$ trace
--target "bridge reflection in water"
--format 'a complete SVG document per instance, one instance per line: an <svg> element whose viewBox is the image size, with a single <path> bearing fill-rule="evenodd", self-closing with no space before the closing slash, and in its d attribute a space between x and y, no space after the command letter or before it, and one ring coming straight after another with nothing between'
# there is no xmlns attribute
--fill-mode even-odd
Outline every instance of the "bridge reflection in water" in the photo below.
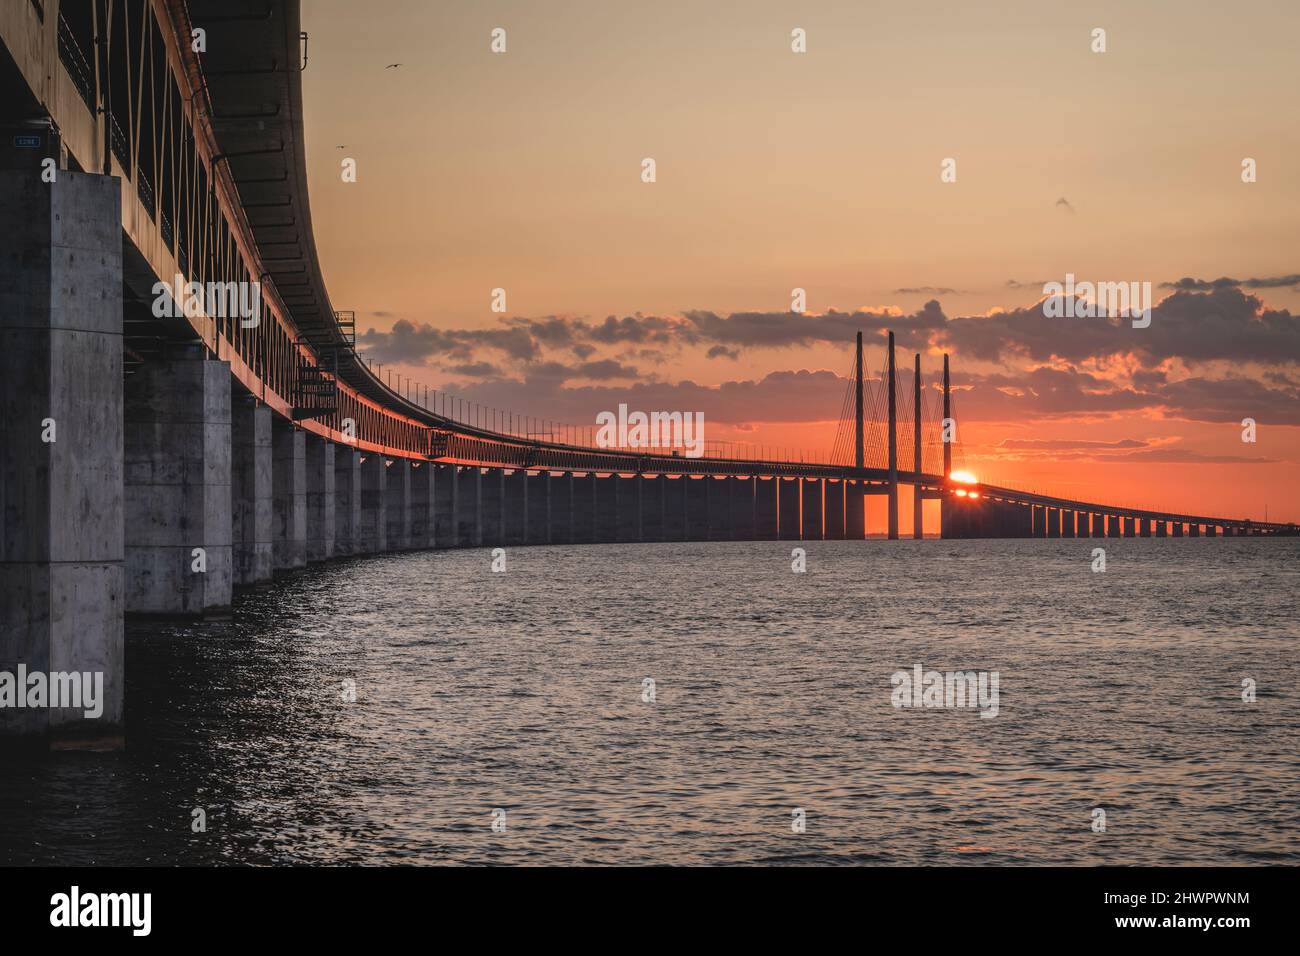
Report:
<svg viewBox="0 0 1300 956"><path fill-rule="evenodd" d="M0 8L0 290L0 505L0 670L103 673L106 700L102 716L90 720L76 706L0 710L0 736L42 745L118 744L123 713L123 614L204 615L228 609L234 588L333 557L422 548L635 541L862 539L865 495L886 495L889 537L899 537L898 487L914 486L913 534L920 537L923 499L940 499L941 533L947 537L1277 533L1290 529L1233 519L1122 509L951 480L953 445L937 437L952 412L946 356L941 399L922 390L918 355L910 388L898 393L892 332L879 381L865 378L860 334L835 450L820 461L712 446L697 460L657 450L595 448L570 431L502 426L512 418L450 415L446 400L387 382L357 355L352 315L333 309L316 256L307 194L300 77L306 61L297 0L272 0L249 7L218 0L83 0L59 3L12 1ZM263 307L256 318L155 308L157 284L187 281L259 288ZM193 50L194 29L206 32L206 53Z"/></svg>

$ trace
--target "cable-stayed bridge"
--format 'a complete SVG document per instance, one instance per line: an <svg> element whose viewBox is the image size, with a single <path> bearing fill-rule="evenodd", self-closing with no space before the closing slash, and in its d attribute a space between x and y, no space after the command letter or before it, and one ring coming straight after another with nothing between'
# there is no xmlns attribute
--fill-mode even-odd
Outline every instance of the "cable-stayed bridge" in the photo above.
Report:
<svg viewBox="0 0 1300 956"><path fill-rule="evenodd" d="M1057 498L959 480L961 449L943 433L955 416L945 356L940 388L922 389L920 356L900 372L890 335L879 376L866 376L860 334L832 448L819 455L709 441L699 458L672 447L629 447L597 441L594 431L485 408L382 374L356 353L354 316L334 308L316 256L308 197L300 79L311 58L295 0L5 0L0 9L0 444L0 670L102 672L106 699L103 715L91 721L75 708L0 710L0 735L40 742L118 738L123 714L123 614L204 615L229 609L234 588L334 557L424 548L643 541L863 539L866 495L885 497L889 538L900 537L898 488L913 486L910 534L921 537L923 501L938 498L943 537L1276 534L1295 529L1241 519L1137 510Z"/></svg>

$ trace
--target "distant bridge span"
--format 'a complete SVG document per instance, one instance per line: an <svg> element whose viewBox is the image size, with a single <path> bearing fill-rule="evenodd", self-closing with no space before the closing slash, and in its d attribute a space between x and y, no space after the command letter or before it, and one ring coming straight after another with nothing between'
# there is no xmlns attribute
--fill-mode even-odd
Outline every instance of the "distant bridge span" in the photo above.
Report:
<svg viewBox="0 0 1300 956"><path fill-rule="evenodd" d="M889 411L878 420L865 414L861 335L857 347L855 413L841 423L853 449L818 462L717 450L695 459L658 449L604 448L460 420L424 391L390 387L355 351L355 320L332 307L317 256L308 201L301 79L311 54L296 0L8 0L0 6L0 553L0 664L103 672L107 710L94 724L74 710L0 712L0 735L28 739L113 737L122 722L122 613L200 615L229 607L234 589L330 557L432 547L626 541L864 538L864 495L886 496L890 537L899 537L898 488L914 486L913 532L919 536L922 499L938 498L944 537L1291 533L1294 526L1113 507L951 480L951 445L921 447L933 417L923 419L918 357L911 423L898 415L892 333L883 385ZM185 282L261 291L258 315L226 314L207 303L172 316L157 289L179 276Z"/></svg>

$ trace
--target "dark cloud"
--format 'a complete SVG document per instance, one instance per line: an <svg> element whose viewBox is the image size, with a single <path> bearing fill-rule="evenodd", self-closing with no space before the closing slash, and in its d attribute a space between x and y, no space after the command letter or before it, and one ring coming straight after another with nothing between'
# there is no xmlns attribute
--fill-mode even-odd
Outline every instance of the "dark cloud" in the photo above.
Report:
<svg viewBox="0 0 1300 956"><path fill-rule="evenodd" d="M706 354L706 358L713 359L723 357L734 360L738 359L740 354L739 350L720 345L710 347Z"/></svg>
<svg viewBox="0 0 1300 956"><path fill-rule="evenodd" d="M922 286L924 287L894 289L892 294L899 295L913 295L917 294L932 295L949 295L958 294L958 290L947 287L942 287Z"/></svg>
<svg viewBox="0 0 1300 956"><path fill-rule="evenodd" d="M1218 289L1240 287L1256 289L1264 289L1300 286L1300 273L1285 276L1266 278L1251 278L1243 280L1226 277L1211 280L1207 280L1185 277L1174 282L1161 283L1161 288L1176 289L1186 291L1212 291Z"/></svg>
<svg viewBox="0 0 1300 956"><path fill-rule="evenodd" d="M1023 450L1046 451L1088 449L1136 449L1148 447L1149 442L1132 439L1125 439L1116 441L1060 440L1006 439L997 447L1012 450Z"/></svg>

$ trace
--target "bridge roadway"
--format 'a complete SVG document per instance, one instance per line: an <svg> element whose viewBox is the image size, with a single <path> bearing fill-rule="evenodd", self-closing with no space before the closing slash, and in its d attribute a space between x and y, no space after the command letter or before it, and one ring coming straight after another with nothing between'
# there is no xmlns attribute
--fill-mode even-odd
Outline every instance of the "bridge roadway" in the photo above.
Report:
<svg viewBox="0 0 1300 956"><path fill-rule="evenodd" d="M949 537L1121 533L1277 532L1282 526L1122 509L945 481L942 475L829 463L684 457L529 440L455 422L385 384L355 352L355 323L332 307L316 254L307 191L301 76L311 59L296 0L7 0L0 10L0 677L16 669L103 673L105 707L96 721L74 707L0 708L0 738L45 746L120 745L123 713L123 614L204 615L229 609L234 590L319 560L414 548L620 541L863 538L865 495L884 495L896 529L897 487L910 483L941 503L942 533ZM258 283L263 305L256 321L198 310L175 317L156 314L156 286L178 275L199 283Z"/></svg>

